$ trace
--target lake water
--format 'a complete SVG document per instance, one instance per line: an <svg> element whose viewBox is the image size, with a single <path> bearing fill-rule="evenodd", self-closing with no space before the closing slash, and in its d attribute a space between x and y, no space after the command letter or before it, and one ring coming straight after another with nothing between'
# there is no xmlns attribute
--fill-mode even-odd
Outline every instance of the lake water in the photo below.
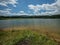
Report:
<svg viewBox="0 0 60 45"><path fill-rule="evenodd" d="M60 30L60 19L10 19L8 20L0 20L0 29L8 28L19 27L19 28L22 27L27 27L35 29L37 28L41 29L45 28L43 29L49 28L50 30L54 29L55 30Z"/></svg>

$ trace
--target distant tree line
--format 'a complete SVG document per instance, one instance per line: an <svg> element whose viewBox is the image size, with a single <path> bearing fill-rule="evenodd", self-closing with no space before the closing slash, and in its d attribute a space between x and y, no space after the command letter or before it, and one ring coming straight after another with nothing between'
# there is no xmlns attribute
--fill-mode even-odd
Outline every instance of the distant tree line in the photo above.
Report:
<svg viewBox="0 0 60 45"><path fill-rule="evenodd" d="M15 18L60 18L60 14L58 15L54 15L48 16L50 15L40 16L35 16L37 15L33 16L29 16L25 15L17 16L0 16L0 19L4 19Z"/></svg>

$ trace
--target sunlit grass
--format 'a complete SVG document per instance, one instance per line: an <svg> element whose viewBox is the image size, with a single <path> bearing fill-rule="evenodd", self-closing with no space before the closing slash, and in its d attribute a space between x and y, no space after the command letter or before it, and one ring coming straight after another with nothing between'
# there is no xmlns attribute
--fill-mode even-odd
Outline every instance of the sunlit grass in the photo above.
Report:
<svg viewBox="0 0 60 45"><path fill-rule="evenodd" d="M20 45L18 44L23 45L21 44L30 45L57 45L57 41L56 43L55 41L50 39L49 37L44 34L41 34L34 31L26 30L16 30L12 31L0 31L0 45Z"/></svg>

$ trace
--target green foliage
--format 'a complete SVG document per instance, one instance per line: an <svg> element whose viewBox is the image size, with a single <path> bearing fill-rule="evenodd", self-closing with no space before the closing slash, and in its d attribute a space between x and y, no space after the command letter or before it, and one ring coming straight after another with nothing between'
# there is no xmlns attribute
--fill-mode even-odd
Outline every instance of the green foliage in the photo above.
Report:
<svg viewBox="0 0 60 45"><path fill-rule="evenodd" d="M38 34L37 32L26 30L18 30L20 31L16 30L14 31L0 31L0 45L16 45L20 44L21 45L23 44L28 45L26 44L31 45L57 45L57 43L46 36L47 35L42 34Z"/></svg>

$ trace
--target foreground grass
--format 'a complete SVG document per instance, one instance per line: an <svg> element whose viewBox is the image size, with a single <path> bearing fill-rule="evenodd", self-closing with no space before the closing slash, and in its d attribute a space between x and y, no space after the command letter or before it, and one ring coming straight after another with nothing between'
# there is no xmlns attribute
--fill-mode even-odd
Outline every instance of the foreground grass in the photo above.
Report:
<svg viewBox="0 0 60 45"><path fill-rule="evenodd" d="M55 41L50 39L50 38L43 34L38 33L33 31L25 30L16 30L14 31L0 31L0 45L57 45L57 41L56 43Z"/></svg>

